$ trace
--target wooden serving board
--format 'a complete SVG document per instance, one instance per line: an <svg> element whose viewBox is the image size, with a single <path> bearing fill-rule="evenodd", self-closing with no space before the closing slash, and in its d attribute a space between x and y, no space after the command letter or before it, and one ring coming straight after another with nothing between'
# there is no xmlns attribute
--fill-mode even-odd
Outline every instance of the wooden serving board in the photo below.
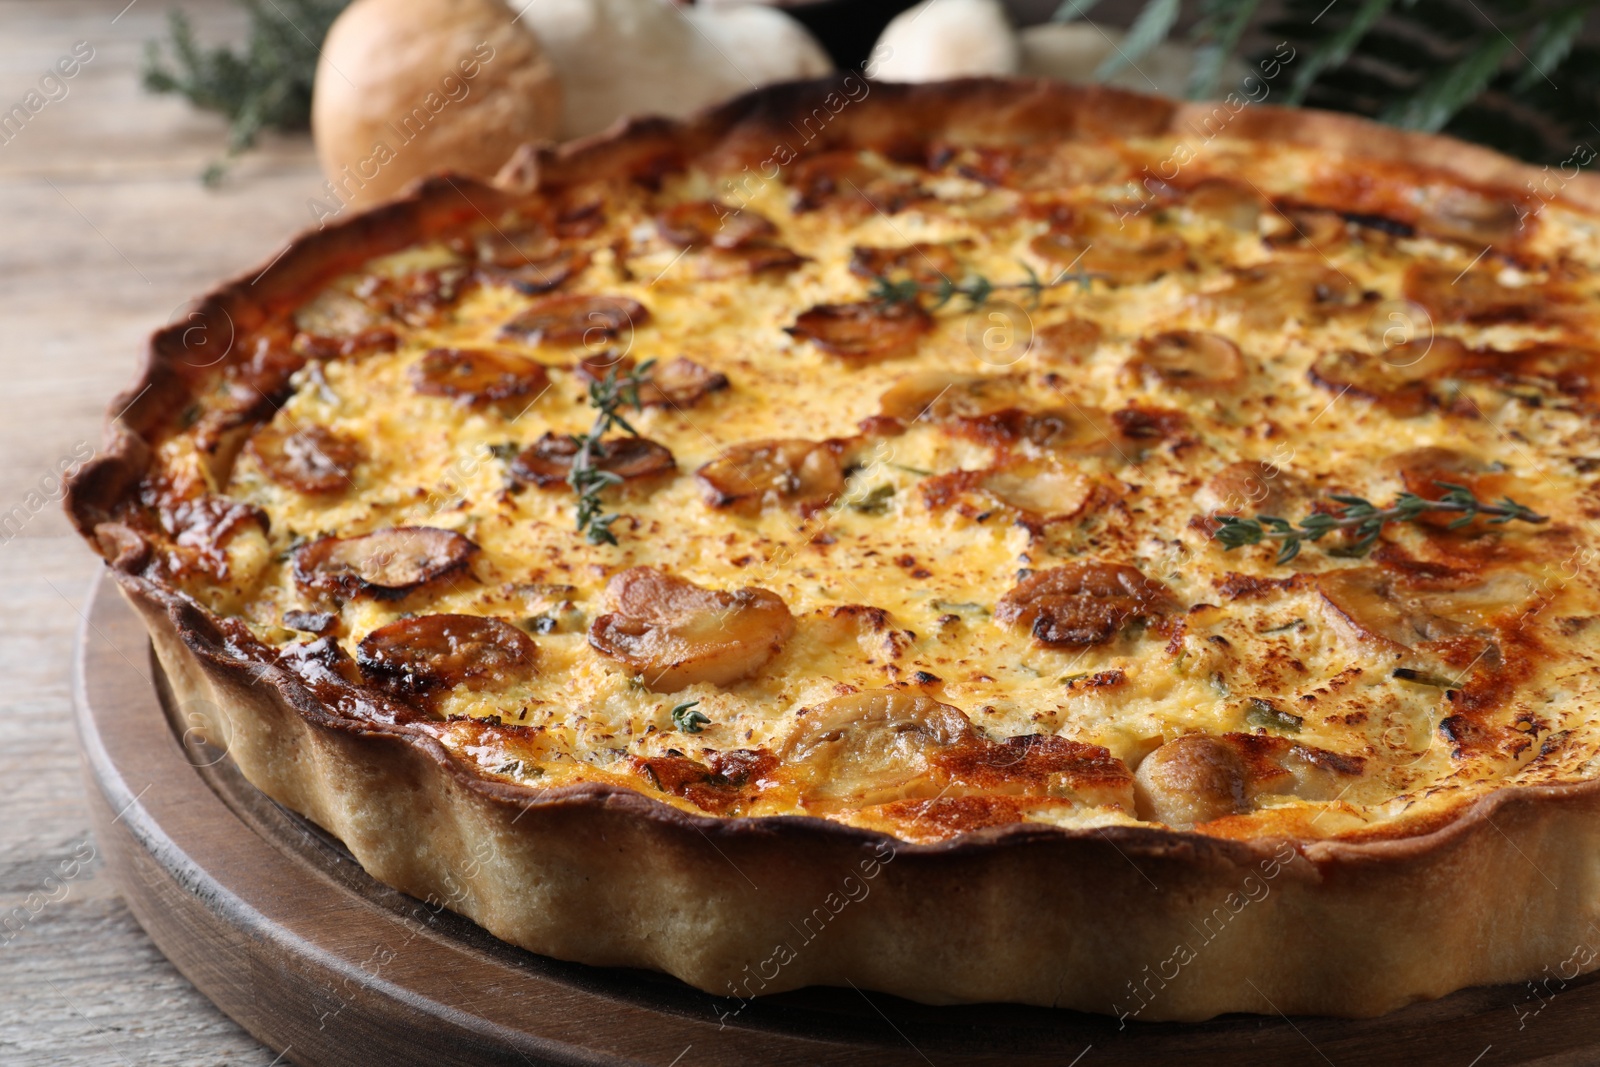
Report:
<svg viewBox="0 0 1600 1067"><path fill-rule="evenodd" d="M462 919L371 880L334 838L255 791L173 704L140 621L107 578L95 589L79 642L74 687L94 831L133 914L158 946L205 995L288 1062L306 1065L430 1064L743 1065L996 1065L1229 1064L1404 1064L1408 1067L1587 1064L1600 1061L1600 980L1560 981L1555 960L1543 986L1477 988L1371 1020L1231 1016L1196 1025L1155 1024L1009 1005L930 1007L860 990L815 989L739 1003L706 994L658 974L572 965L515 949Z"/></svg>

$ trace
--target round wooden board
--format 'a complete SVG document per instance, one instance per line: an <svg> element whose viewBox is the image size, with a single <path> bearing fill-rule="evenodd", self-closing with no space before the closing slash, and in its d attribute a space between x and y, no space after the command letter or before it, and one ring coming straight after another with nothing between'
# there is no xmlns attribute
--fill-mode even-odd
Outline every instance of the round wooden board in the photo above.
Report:
<svg viewBox="0 0 1600 1067"><path fill-rule="evenodd" d="M1230 1016L1198 1025L1156 1024L1009 1005L928 1007L861 990L817 989L741 1002L707 995L664 976L562 963L514 949L460 917L384 887L368 877L334 838L258 793L173 707L141 623L108 579L95 588L77 652L75 690L93 824L101 849L134 914L158 946L203 993L287 1061L304 1065L432 1064L744 1065L749 1064L997 1065L1226 1064L1230 1067L1291 1063L1444 1065L1589 1064L1600 1061L1600 979L1561 981L1555 960L1541 984L1469 990L1373 1020Z"/></svg>

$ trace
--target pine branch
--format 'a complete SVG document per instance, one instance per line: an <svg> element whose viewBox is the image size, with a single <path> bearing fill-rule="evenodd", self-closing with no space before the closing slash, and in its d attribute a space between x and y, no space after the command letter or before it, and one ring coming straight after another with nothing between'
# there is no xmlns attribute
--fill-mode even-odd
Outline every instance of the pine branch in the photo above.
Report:
<svg viewBox="0 0 1600 1067"><path fill-rule="evenodd" d="M1447 491L1440 500L1431 500L1409 492L1401 493L1390 506L1380 509L1364 498L1346 495L1331 495L1330 499L1343 506L1335 512L1315 512L1295 524L1277 516L1259 515L1250 519L1229 515L1218 515L1215 537L1229 550L1272 540L1282 542L1275 563L1285 565L1298 555L1304 541L1317 541L1338 530L1351 530L1356 540L1334 554L1345 556L1362 556L1373 546L1387 525L1394 522L1414 522L1424 514L1436 512L1457 513L1458 517L1447 525L1448 530L1460 528L1485 515L1490 524L1504 524L1515 520L1539 525L1549 520L1506 496L1493 505L1478 500L1471 490L1456 484L1438 481L1434 483Z"/></svg>

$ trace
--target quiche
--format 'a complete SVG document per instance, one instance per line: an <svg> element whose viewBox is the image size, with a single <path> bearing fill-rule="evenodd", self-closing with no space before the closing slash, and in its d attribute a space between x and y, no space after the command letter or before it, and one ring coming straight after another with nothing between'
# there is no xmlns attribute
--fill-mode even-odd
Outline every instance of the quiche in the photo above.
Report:
<svg viewBox="0 0 1600 1067"><path fill-rule="evenodd" d="M1583 176L1561 185L1483 149L1316 112L1197 105L1027 80L879 86L850 77L764 89L683 124L647 119L563 149L521 149L494 185L441 175L394 202L297 239L265 271L223 286L154 340L142 377L114 406L105 450L71 484L68 510L146 621L170 683L258 788L336 834L376 879L461 912L508 942L569 961L661 969L713 995L715 1006L812 984L852 985L930 1002L1024 1001L1146 1020L1195 1020L1230 1011L1372 1015L1473 984L1520 980L1571 957L1600 910L1596 534L1600 502L1600 186Z"/></svg>

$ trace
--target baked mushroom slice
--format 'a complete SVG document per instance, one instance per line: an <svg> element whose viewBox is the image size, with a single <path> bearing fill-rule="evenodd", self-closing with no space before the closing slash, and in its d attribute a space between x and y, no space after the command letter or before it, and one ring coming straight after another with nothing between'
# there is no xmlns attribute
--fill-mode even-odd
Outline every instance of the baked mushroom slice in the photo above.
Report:
<svg viewBox="0 0 1600 1067"><path fill-rule="evenodd" d="M1311 382L1340 397L1348 393L1371 402L1397 417L1413 417L1423 413L1436 403L1435 386L1462 370L1468 358L1467 349L1455 338L1434 336L1394 346L1380 353L1349 349L1324 353L1313 362L1308 372Z"/></svg>
<svg viewBox="0 0 1600 1067"><path fill-rule="evenodd" d="M554 290L584 271L591 261L588 253L575 249L561 249L543 258L497 263L481 263L477 269L477 277L485 282L507 286L526 295L538 295Z"/></svg>
<svg viewBox="0 0 1600 1067"><path fill-rule="evenodd" d="M795 629L791 613L781 598L766 589L750 587L730 592L707 589L653 567L634 567L616 574L605 588L610 610L596 618L589 629L589 643L601 653L625 664L651 692L674 692L692 684L728 685L757 673L783 646Z"/></svg>
<svg viewBox="0 0 1600 1067"><path fill-rule="evenodd" d="M1240 460L1227 465L1212 476L1196 495L1195 499L1205 514L1258 514L1286 517L1299 497L1304 495L1306 487L1302 478L1267 461Z"/></svg>
<svg viewBox="0 0 1600 1067"><path fill-rule="evenodd" d="M1338 569L1318 575L1314 582L1335 626L1357 642L1391 648L1414 648L1471 634L1492 635L1499 624L1518 620L1541 596L1533 577L1504 569L1481 575L1468 573L1433 579L1399 574L1375 565Z"/></svg>
<svg viewBox="0 0 1600 1067"><path fill-rule="evenodd" d="M677 204L656 213L656 227L663 240L680 248L712 248L728 250L768 241L778 235L778 227L769 219L752 209L733 207L710 199Z"/></svg>
<svg viewBox="0 0 1600 1067"><path fill-rule="evenodd" d="M621 479L621 487L631 489L647 486L676 473L675 458L666 447L649 439L628 435L620 435L603 440L604 453L596 459L594 466ZM519 452L511 463L511 473L517 480L543 488L566 486L579 446L570 436L546 433L533 444Z"/></svg>
<svg viewBox="0 0 1600 1067"><path fill-rule="evenodd" d="M1282 737L1232 733L1215 736L1195 732L1170 740L1145 757L1134 774L1135 800L1140 818L1183 829L1254 810L1261 796L1293 794L1307 800L1331 800L1363 771L1364 760L1294 743Z"/></svg>
<svg viewBox="0 0 1600 1067"><path fill-rule="evenodd" d="M797 725L779 751L780 758L800 780L806 807L868 806L900 800L934 797L943 792L946 776L935 760L939 753L977 740L976 732L964 712L926 696L905 691L869 690L830 699L800 712Z"/></svg>
<svg viewBox="0 0 1600 1067"><path fill-rule="evenodd" d="M1236 315L1241 326L1253 329L1276 329L1291 319L1319 321L1330 315L1361 304L1364 298L1362 289L1349 277L1317 261L1294 259L1232 269L1232 287L1193 295L1189 301L1203 311L1223 315Z"/></svg>
<svg viewBox="0 0 1600 1067"><path fill-rule="evenodd" d="M549 384L548 372L541 364L511 352L493 349L440 347L431 349L409 370L414 390L421 395L448 398L469 406L481 406L539 393Z"/></svg>
<svg viewBox="0 0 1600 1067"><path fill-rule="evenodd" d="M728 447L719 457L695 471L707 506L748 514L758 513L767 505L791 509L806 517L827 506L843 491L846 480L839 441L817 442L799 439L777 439L745 442Z"/></svg>
<svg viewBox="0 0 1600 1067"><path fill-rule="evenodd" d="M954 471L925 479L918 487L930 511L951 509L980 523L997 516L1020 524L1036 535L1042 532L1044 524L1078 516L1097 503L1115 499L1093 479L1072 467L1064 467L1047 458L1017 460L989 469Z"/></svg>
<svg viewBox="0 0 1600 1067"><path fill-rule="evenodd" d="M1206 331L1173 330L1141 338L1136 346L1137 354L1128 364L1128 370L1136 375L1173 387L1196 392L1222 392L1237 389L1245 379L1245 362L1237 345L1222 335Z"/></svg>
<svg viewBox="0 0 1600 1067"><path fill-rule="evenodd" d="M861 302L817 305L801 313L786 332L803 340L808 340L824 352L850 361L869 362L909 353L919 339L933 328L933 318L915 302Z"/></svg>
<svg viewBox="0 0 1600 1067"><path fill-rule="evenodd" d="M1026 354L1034 356L1046 364L1076 366L1086 362L1098 348L1104 334L1102 327L1095 321L1074 317L1037 327L1026 349Z"/></svg>
<svg viewBox="0 0 1600 1067"><path fill-rule="evenodd" d="M1178 602L1162 583L1146 577L1132 565L1098 562L1076 562L1037 573L1022 580L996 604L994 619L1002 624L1029 628L1036 642L1051 647L1081 647L1107 643L1131 621L1157 619L1180 609Z"/></svg>
<svg viewBox="0 0 1600 1067"><path fill-rule="evenodd" d="M965 272L956 250L971 246L971 241L925 242L897 247L854 246L848 269L857 276L872 279L908 280L927 285L945 281L958 281Z"/></svg>
<svg viewBox="0 0 1600 1067"><path fill-rule="evenodd" d="M303 545L294 551L294 578L302 588L320 593L352 596L362 594L385 600L397 598L465 571L479 546L458 533L431 527L404 526L382 529L366 535L344 538L329 535Z"/></svg>
<svg viewBox="0 0 1600 1067"><path fill-rule="evenodd" d="M500 327L499 337L532 345L598 345L630 333L650 319L648 308L637 301L624 296L569 293L542 297Z"/></svg>
<svg viewBox="0 0 1600 1067"><path fill-rule="evenodd" d="M927 199L930 195L913 180L891 173L872 164L857 151L841 150L816 154L797 162L789 172L788 180L795 193L795 211L806 213L832 204L855 211L878 211L892 216L916 201Z"/></svg>
<svg viewBox="0 0 1600 1067"><path fill-rule="evenodd" d="M1537 284L1514 286L1502 285L1497 271L1480 265L1461 270L1452 266L1417 263L1407 268L1402 285L1403 296L1426 310L1435 324L1458 323L1481 326L1516 323L1535 325L1556 323L1560 321L1559 306L1566 303L1566 294L1555 291L1550 286Z"/></svg>
<svg viewBox="0 0 1600 1067"><path fill-rule="evenodd" d="M356 661L364 678L404 697L424 697L459 686L475 691L500 690L534 675L538 650L534 642L516 627L497 618L452 614L434 614L403 618L373 630L358 645Z"/></svg>
<svg viewBox="0 0 1600 1067"><path fill-rule="evenodd" d="M639 386L638 395L641 406L689 409L709 394L727 389L730 385L727 376L681 356L664 363L656 365L647 380ZM611 353L600 353L581 360L576 367L578 376L585 382L601 381L613 371L619 379L632 372L636 364L632 358Z"/></svg>
<svg viewBox="0 0 1600 1067"><path fill-rule="evenodd" d="M1244 233L1256 233L1268 205L1261 195L1249 185L1223 178L1205 178L1188 190L1182 201L1183 209L1192 217Z"/></svg>
<svg viewBox="0 0 1600 1067"><path fill-rule="evenodd" d="M1343 216L1333 211L1317 209L1282 209L1268 217L1267 231L1261 240L1264 246L1276 252L1302 252L1312 255L1324 255L1344 245L1349 239L1349 224Z"/></svg>
<svg viewBox="0 0 1600 1067"><path fill-rule="evenodd" d="M973 375L942 371L926 371L910 374L896 381L880 398L880 417L903 423L925 421L986 444L1003 447L1023 441L1054 450L1115 450L1120 431L1100 412L1075 405L1068 407L1037 407L1041 394L1048 397L1050 393L1030 386L1024 375Z"/></svg>
<svg viewBox="0 0 1600 1067"><path fill-rule="evenodd" d="M1188 262L1189 248L1181 238L1171 235L1152 237L1149 241L1139 242L1102 233L1089 235L1068 231L1052 231L1034 238L1030 245L1031 252L1058 268L1090 273L1114 284L1139 284L1185 268Z"/></svg>
<svg viewBox="0 0 1600 1067"><path fill-rule="evenodd" d="M274 423L256 430L246 446L270 480L306 495L327 496L343 492L352 486L351 474L363 458L362 449L356 441L316 424L299 427L278 425Z"/></svg>

